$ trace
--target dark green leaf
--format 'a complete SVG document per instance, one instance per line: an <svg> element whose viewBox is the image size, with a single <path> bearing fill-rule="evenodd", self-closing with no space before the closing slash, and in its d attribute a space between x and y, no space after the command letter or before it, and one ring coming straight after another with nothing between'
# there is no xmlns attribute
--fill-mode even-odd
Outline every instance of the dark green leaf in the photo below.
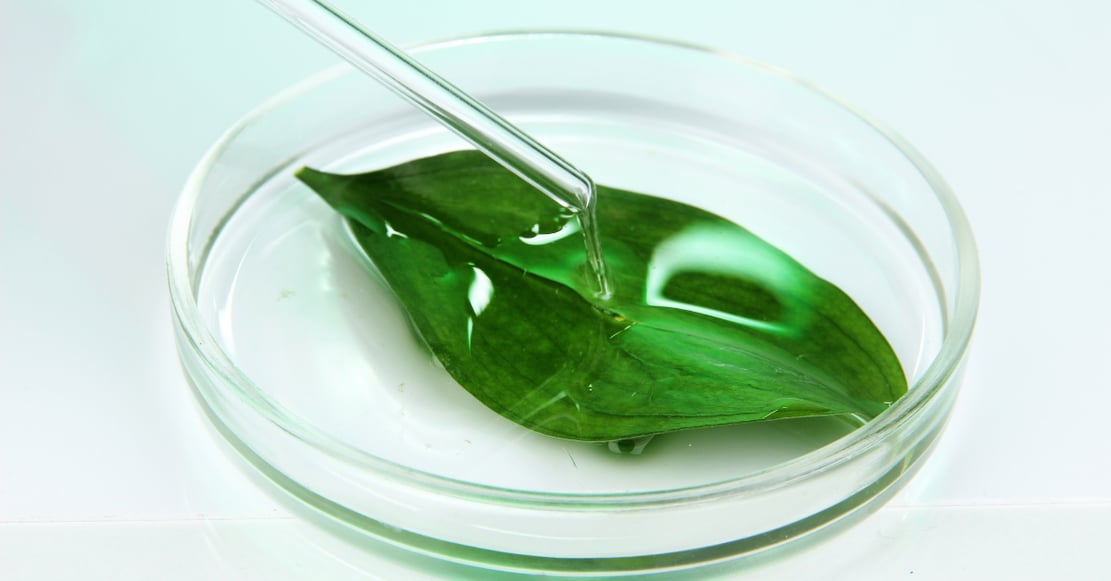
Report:
<svg viewBox="0 0 1111 581"><path fill-rule="evenodd" d="M615 296L605 301L595 298L576 219L559 206L478 152L462 151L422 159L372 173L346 176L302 169L297 176L346 217L358 241L407 310L417 331L450 374L484 404L511 420L549 435L581 440L612 441L687 429L769 419L841 414L872 418L906 391L906 381L896 355L870 320L847 295L743 228L696 207L626 191L599 186L597 213Z"/></svg>

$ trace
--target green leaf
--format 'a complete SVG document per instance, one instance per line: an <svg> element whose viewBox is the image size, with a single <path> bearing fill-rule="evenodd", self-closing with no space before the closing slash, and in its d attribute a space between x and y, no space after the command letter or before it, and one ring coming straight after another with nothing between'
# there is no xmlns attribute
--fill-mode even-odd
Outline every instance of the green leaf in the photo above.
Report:
<svg viewBox="0 0 1111 581"><path fill-rule="evenodd" d="M455 380L488 407L518 423L551 436L590 441L614 441L680 430L781 418L847 414L870 419L906 392L906 381L896 355L872 322L848 296L775 248L739 226L703 210L677 202L607 187L598 188L597 216L615 295L606 301L595 297L576 218L479 152L461 150L362 175L335 175L304 168L296 175L346 218L357 240L405 308L417 332Z"/></svg>

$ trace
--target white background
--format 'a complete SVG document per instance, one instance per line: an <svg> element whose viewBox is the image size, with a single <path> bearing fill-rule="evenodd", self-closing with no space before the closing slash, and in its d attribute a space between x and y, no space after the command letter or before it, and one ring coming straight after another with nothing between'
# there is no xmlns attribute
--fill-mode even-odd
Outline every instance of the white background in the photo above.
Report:
<svg viewBox="0 0 1111 581"><path fill-rule="evenodd" d="M270 94L336 60L251 0L156 2L148 0L0 0L0 579L504 579L383 549L351 547L304 523L265 492L226 452L194 404L175 360L163 273L164 232L173 203L192 166L221 131ZM504 28L567 27L648 33L728 49L793 71L822 85L903 134L939 167L965 205L978 238L983 264L982 307L966 384L949 429L925 469L888 506L853 528L784 557L704 569L681 579L779 578L864 579L1111 579L1105 555L1111 522L1111 387L1105 359L1111 354L1111 187L1111 5L1096 0L1053 2L983 0L778 2L562 0L555 2L497 0L376 2L343 1L374 29L402 44Z"/></svg>

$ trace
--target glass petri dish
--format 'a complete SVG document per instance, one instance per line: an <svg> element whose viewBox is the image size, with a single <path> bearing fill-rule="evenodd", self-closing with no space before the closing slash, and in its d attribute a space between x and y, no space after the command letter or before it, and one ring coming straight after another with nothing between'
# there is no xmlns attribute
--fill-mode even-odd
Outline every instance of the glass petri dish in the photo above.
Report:
<svg viewBox="0 0 1111 581"><path fill-rule="evenodd" d="M978 305L979 273L974 243L963 211L937 172L905 141L804 80L749 60L693 46L625 35L563 32L514 32L441 42L415 50L420 60L476 96L606 185L676 199L730 218L777 246L854 298L888 338L908 374L909 393L864 425L844 418L785 420L660 435L641 454L617 454L604 444L565 441L531 432L486 409L450 378L417 339L397 301L371 272L337 214L291 176L301 166L350 173L381 168L428 155L465 148L466 144L360 73L341 65L275 96L229 130L203 158L185 188L169 229L168 273L178 347L184 371L212 423L250 463L287 493L359 534L436 557L493 569L555 573L628 573L681 568L759 553L873 508L911 475L942 430L956 395Z"/></svg>

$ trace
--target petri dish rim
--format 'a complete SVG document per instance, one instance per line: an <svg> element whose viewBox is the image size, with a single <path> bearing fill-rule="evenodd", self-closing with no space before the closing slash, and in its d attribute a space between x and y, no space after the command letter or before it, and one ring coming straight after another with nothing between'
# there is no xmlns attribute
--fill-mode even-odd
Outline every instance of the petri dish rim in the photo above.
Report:
<svg viewBox="0 0 1111 581"><path fill-rule="evenodd" d="M566 30L534 30L494 32L447 39L415 47L414 54L468 44L568 37L620 40L700 53L708 57L728 61L798 86L862 121L897 150L916 169L936 197L951 227L958 271L953 307L948 313L941 346L937 355L903 398L868 423L832 443L794 459L751 474L713 482L674 488L622 493L576 493L522 490L466 481L414 469L361 451L331 436L281 406L256 385L219 346L200 315L195 295L197 281L190 267L190 230L195 207L210 169L236 137L271 110L340 76L359 73L347 65L338 65L315 74L267 100L228 129L206 153L189 178L171 219L167 244L167 272L173 314L181 330L179 349L189 348L222 379L231 392L269 422L318 451L358 467L430 490L498 504L538 506L576 510L602 510L643 508L703 501L709 498L772 491L829 470L867 451L913 421L956 373L969 346L979 301L980 274L976 248L969 223L953 192L933 166L903 138L813 83L777 68L738 55L693 44L633 34ZM208 247L201 250L199 264L204 264ZM220 232L220 225L205 245L210 245Z"/></svg>

